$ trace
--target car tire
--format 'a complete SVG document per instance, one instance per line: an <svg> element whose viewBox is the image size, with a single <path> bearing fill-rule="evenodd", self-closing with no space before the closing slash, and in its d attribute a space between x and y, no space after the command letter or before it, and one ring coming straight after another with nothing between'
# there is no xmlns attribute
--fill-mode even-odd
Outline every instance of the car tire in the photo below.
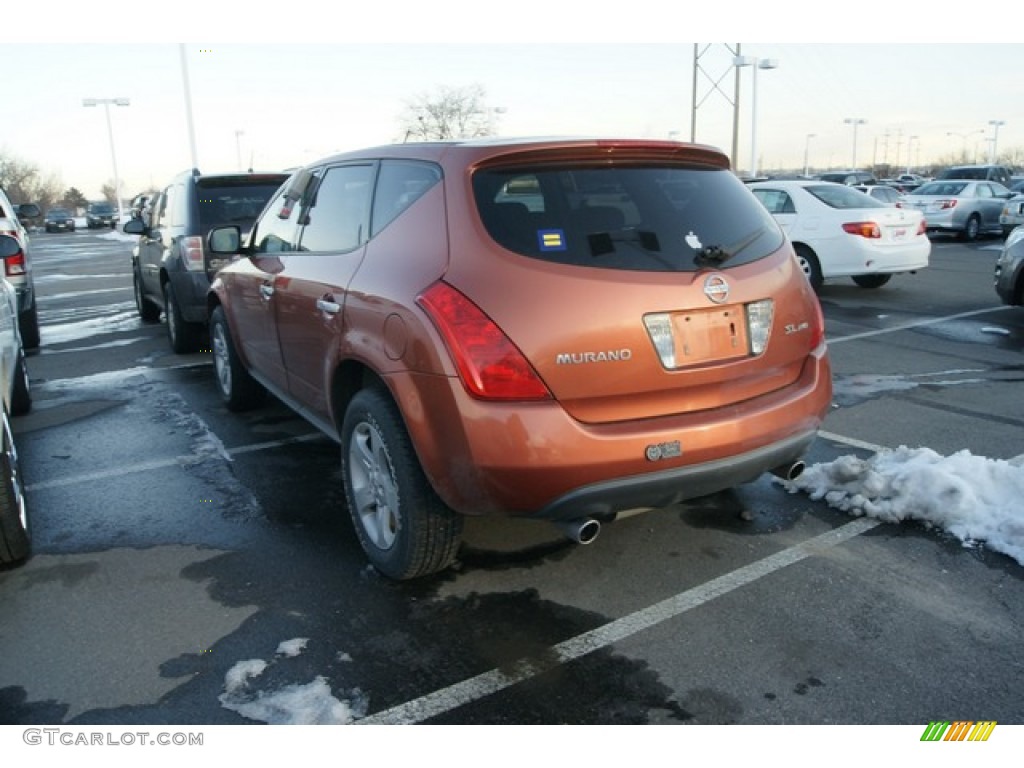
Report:
<svg viewBox="0 0 1024 768"><path fill-rule="evenodd" d="M23 349L34 350L40 346L40 332L38 320L38 308L33 297L33 302L30 308L19 314L18 320L19 326L19 331L22 341Z"/></svg>
<svg viewBox="0 0 1024 768"><path fill-rule="evenodd" d="M32 402L24 350L20 348L13 375L13 391L11 399L11 415L20 416L28 413L31 409Z"/></svg>
<svg viewBox="0 0 1024 768"><path fill-rule="evenodd" d="M853 282L860 287L867 289L875 289L883 286L889 282L892 276L889 274L867 274L865 275L858 275L852 276Z"/></svg>
<svg viewBox="0 0 1024 768"><path fill-rule="evenodd" d="M968 218L961 236L966 241L971 242L976 241L980 233L980 219L977 214L973 214Z"/></svg>
<svg viewBox="0 0 1024 768"><path fill-rule="evenodd" d="M443 503L425 477L397 406L385 390L370 387L357 393L347 407L341 430L342 466L346 500L358 539L369 560L378 571L395 580L412 579L444 570L455 560L461 540L464 518Z"/></svg>
<svg viewBox="0 0 1024 768"><path fill-rule="evenodd" d="M211 346L217 386L223 402L230 411L237 412L250 410L261 404L265 398L266 392L262 385L252 377L241 362L236 352L223 308L217 306L212 315L210 325Z"/></svg>
<svg viewBox="0 0 1024 768"><path fill-rule="evenodd" d="M167 282L163 285L164 297L164 312L166 316L168 337L172 350L180 355L194 352L198 349L202 336L203 325L186 321L182 314L171 283Z"/></svg>
<svg viewBox="0 0 1024 768"><path fill-rule="evenodd" d="M0 565L9 565L19 563L28 558L30 551L30 530L26 504L20 478L17 453L6 409L2 409L2 423L0 427L2 434L2 448L0 448Z"/></svg>
<svg viewBox="0 0 1024 768"><path fill-rule="evenodd" d="M155 323L159 321L161 313L161 308L146 298L143 292L141 277L137 268L133 269L133 285L135 302L137 310L143 322L148 323Z"/></svg>
<svg viewBox="0 0 1024 768"><path fill-rule="evenodd" d="M798 264L814 290L816 291L823 285L824 279L819 260L814 252L805 245L802 244L794 246Z"/></svg>

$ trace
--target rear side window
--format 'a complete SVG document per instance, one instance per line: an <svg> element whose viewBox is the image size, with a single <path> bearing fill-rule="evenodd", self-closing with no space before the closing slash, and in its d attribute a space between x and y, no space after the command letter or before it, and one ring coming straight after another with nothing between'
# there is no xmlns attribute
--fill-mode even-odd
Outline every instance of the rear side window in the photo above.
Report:
<svg viewBox="0 0 1024 768"><path fill-rule="evenodd" d="M707 257L730 267L758 260L776 251L784 241L780 228L739 179L728 170L646 165L634 166L508 168L480 170L473 177L473 188L479 215L490 236L502 246L523 255L557 263L609 269L667 272L694 271L707 265Z"/></svg>
<svg viewBox="0 0 1024 768"><path fill-rule="evenodd" d="M372 236L376 235L423 194L441 180L442 176L440 169L435 165L423 162L396 160L383 160L380 165L372 214Z"/></svg>

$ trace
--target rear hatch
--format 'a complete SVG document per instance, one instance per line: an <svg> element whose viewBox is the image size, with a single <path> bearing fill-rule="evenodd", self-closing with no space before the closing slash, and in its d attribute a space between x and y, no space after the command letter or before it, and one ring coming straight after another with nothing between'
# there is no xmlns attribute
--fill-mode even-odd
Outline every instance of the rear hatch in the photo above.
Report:
<svg viewBox="0 0 1024 768"><path fill-rule="evenodd" d="M821 341L816 301L775 221L725 165L708 161L722 156L704 151L695 156L654 144L647 152L633 152L620 159L596 152L546 161L533 155L525 165L510 157L473 173L473 193L480 220L490 240L490 255L482 260L477 249L461 258L454 237L452 267L446 279L478 305L520 350L551 393L574 418L587 423L609 423L729 407L786 387L798 379L810 350Z"/></svg>

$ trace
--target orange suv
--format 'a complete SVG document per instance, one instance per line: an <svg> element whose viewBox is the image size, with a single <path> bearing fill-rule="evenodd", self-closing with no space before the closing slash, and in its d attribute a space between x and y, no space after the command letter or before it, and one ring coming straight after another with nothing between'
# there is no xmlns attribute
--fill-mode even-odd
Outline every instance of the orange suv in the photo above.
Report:
<svg viewBox="0 0 1024 768"><path fill-rule="evenodd" d="M663 506L751 481L767 471L794 477L831 401L831 379L820 307L782 231L714 148L655 140L479 140L387 146L334 156L296 171L270 201L244 243L237 227L219 227L207 237L211 253L240 256L219 272L208 297L217 388L232 411L257 406L267 389L339 443L348 508L363 547L375 567L393 579L411 578L444 569L457 555L464 515L498 514L550 520L584 543L621 510Z"/></svg>

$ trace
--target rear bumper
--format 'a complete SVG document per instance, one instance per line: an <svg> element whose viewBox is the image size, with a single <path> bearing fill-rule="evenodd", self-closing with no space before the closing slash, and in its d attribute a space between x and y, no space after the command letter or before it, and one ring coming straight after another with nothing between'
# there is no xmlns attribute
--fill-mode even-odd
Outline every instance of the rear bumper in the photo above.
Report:
<svg viewBox="0 0 1024 768"><path fill-rule="evenodd" d="M644 507L661 508L690 499L707 495L751 481L768 471L794 462L802 456L816 437L817 430L800 434L743 454L701 464L681 467L638 477L619 478L576 489L555 500L531 516L537 519L561 521L585 517L604 518L626 509Z"/></svg>
<svg viewBox="0 0 1024 768"><path fill-rule="evenodd" d="M776 392L724 407L610 424L585 424L570 417L558 403L487 403L469 398L457 377L401 374L387 378L399 405L426 476L443 500L456 511L470 515L491 514L552 520L608 515L630 508L665 505L715 492L755 479L763 472L797 460L812 441L831 404L831 372L825 346L808 357L798 380Z"/></svg>

